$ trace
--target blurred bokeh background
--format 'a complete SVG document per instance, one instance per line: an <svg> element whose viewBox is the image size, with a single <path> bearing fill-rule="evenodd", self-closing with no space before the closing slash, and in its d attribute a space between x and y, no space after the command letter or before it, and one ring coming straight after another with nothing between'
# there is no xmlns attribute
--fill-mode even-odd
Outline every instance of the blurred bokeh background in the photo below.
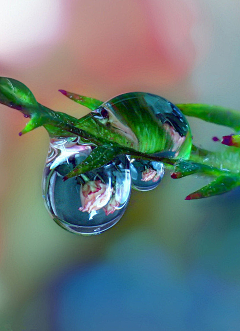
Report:
<svg viewBox="0 0 240 331"><path fill-rule="evenodd" d="M53 222L44 207L41 190L41 177L48 146L48 136L42 127L20 138L17 133L24 127L26 120L16 111L0 105L0 331L86 331L159 330L234 331L240 329L240 190L222 196L196 201L184 201L185 196L205 183L205 179L192 177L173 181L167 173L159 187L148 193L133 192L127 212L117 225L99 236L83 237L66 232ZM80 117L86 114L87 110L65 98L58 92L59 88L105 100L123 92L140 91L156 93L175 103L196 102L215 104L240 109L239 83L240 79L240 2L235 0L87 0L16 0L10 1L0 0L0 75L20 80L30 88L39 102L48 107ZM209 149L221 148L220 144L211 142L212 136L228 134L231 130L190 119L195 143Z"/></svg>

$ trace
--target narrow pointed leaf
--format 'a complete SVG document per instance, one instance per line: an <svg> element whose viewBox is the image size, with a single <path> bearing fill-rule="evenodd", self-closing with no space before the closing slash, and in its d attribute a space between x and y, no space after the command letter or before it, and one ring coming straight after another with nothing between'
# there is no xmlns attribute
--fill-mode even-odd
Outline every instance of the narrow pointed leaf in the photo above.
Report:
<svg viewBox="0 0 240 331"><path fill-rule="evenodd" d="M221 194L228 192L237 187L240 186L240 176L236 176L232 175L234 176L221 176L202 188L188 195L185 199L185 200L189 200L205 198Z"/></svg>
<svg viewBox="0 0 240 331"><path fill-rule="evenodd" d="M240 131L240 112L235 110L223 107L211 105L203 104L178 104L177 107L181 110L184 115L198 118L208 122L214 123L220 125L226 126L232 128L236 131Z"/></svg>
<svg viewBox="0 0 240 331"><path fill-rule="evenodd" d="M225 171L219 169L211 166L190 161L181 161L175 164L174 172L170 176L174 179L180 178L194 174L203 174L209 176L219 176L223 175Z"/></svg>
<svg viewBox="0 0 240 331"><path fill-rule="evenodd" d="M22 83L14 79L4 77L0 77L0 103L1 103L7 106L18 110L27 116L31 116L34 112L37 107L38 109L38 104L34 96L30 90Z"/></svg>
<svg viewBox="0 0 240 331"><path fill-rule="evenodd" d="M19 133L20 137L21 135L27 133L43 125L43 123L39 117L39 116L36 115L36 116L33 115L30 120L26 125L24 129Z"/></svg>
<svg viewBox="0 0 240 331"><path fill-rule="evenodd" d="M60 92L67 97L72 100L92 110L94 110L98 108L103 102L99 100L92 98L80 95L63 90L60 89L59 92Z"/></svg>

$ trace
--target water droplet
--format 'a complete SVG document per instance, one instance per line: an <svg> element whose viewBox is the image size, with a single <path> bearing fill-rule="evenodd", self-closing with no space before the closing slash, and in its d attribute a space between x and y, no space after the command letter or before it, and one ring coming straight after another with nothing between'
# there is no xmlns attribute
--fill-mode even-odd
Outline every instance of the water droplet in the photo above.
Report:
<svg viewBox="0 0 240 331"><path fill-rule="evenodd" d="M130 165L131 174L132 180L132 187L137 190L142 191L148 191L153 189L157 187L161 181L164 175L164 167L162 163L160 162L149 161L141 160L137 159L137 160L132 159Z"/></svg>
<svg viewBox="0 0 240 331"><path fill-rule="evenodd" d="M169 151L177 152L172 154L167 152L166 151L165 156L173 157L177 156L182 144L185 140L186 135L190 132L189 126L185 118L179 109L173 104L167 100L159 96L152 95L146 94L145 98L148 102L148 108L151 113L162 123L165 129L170 135L172 139L172 144ZM160 162L151 162L139 159L135 160L133 159L130 166L132 179L132 187L136 189L136 190L145 191L151 190L157 187L161 181L164 175L164 165ZM162 152L162 157L164 155Z"/></svg>
<svg viewBox="0 0 240 331"><path fill-rule="evenodd" d="M141 92L133 92L120 95L104 103L98 109L100 114L103 107L108 113L108 128L119 133L132 141L134 148L140 149L140 151L164 157L181 158L188 158L191 150L192 139L189 125L185 117L177 107L167 100L157 95ZM164 168L162 162L151 162L139 159L132 159L130 169L131 169L132 185L135 189L143 191L151 190L158 186L164 174Z"/></svg>
<svg viewBox="0 0 240 331"><path fill-rule="evenodd" d="M118 222L122 216L127 206L130 197L131 185L130 167L128 158L124 156L116 158L110 163L98 169L91 171L79 176L63 181L63 177L77 165L83 161L91 152L91 146L82 144L74 138L66 138L64 139L51 139L49 151L43 175L43 196L45 201L45 205L55 221L61 226L71 232L83 234L87 235L98 234L108 229Z"/></svg>
<svg viewBox="0 0 240 331"><path fill-rule="evenodd" d="M123 136L122 141L124 145L124 137L133 142L131 147L145 153L156 154L171 157L188 158L191 152L192 140L190 127L185 117L177 107L167 100L157 95L141 92L132 92L117 96L103 103L98 109L99 110L104 108L108 115L108 119L104 118L98 120L107 125L109 130L116 132Z"/></svg>

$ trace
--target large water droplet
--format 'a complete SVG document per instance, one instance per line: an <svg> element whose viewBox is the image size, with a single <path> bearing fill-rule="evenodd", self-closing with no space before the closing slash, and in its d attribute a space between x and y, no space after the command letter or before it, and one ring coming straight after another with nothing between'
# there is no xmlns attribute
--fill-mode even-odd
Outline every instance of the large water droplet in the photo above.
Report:
<svg viewBox="0 0 240 331"><path fill-rule="evenodd" d="M192 140L190 127L185 117L177 107L167 100L157 95L141 92L130 92L113 98L103 103L95 112L95 117L103 124L107 125L109 130L113 131L126 138L132 142L132 147L142 152L152 154L156 153L163 156L177 158L177 157L188 158L191 152ZM124 138L122 138L122 142L124 145Z"/></svg>
<svg viewBox="0 0 240 331"><path fill-rule="evenodd" d="M91 152L91 146L81 144L77 138L67 138L63 139L51 139L49 151L43 176L43 195L46 206L55 221L61 226L71 232L89 235L98 234L108 229L118 222L122 216L127 206L129 200L131 187L131 179L129 167L129 161L127 157L123 156L116 158L110 163L102 167L79 176L63 181L63 177L77 165L83 161Z"/></svg>
<svg viewBox="0 0 240 331"><path fill-rule="evenodd" d="M96 111L96 116L104 125L108 120L108 126L112 131L116 131L131 140L135 148L140 148L141 152L153 153L157 156L179 158L188 158L191 150L191 134L189 125L185 117L177 107L167 100L157 95L141 92L133 92L120 95L102 104ZM158 186L164 174L164 168L162 162L151 162L139 159L132 159L130 169L131 169L132 183L133 188L143 191L151 190ZM103 110L105 110L105 116L103 116ZM156 129L160 126L161 130Z"/></svg>

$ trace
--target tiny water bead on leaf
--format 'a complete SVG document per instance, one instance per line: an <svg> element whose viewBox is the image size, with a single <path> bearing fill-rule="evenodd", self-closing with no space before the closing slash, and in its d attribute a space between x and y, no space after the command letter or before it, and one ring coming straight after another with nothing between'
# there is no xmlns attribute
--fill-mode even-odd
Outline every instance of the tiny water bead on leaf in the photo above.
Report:
<svg viewBox="0 0 240 331"><path fill-rule="evenodd" d="M61 226L71 232L89 235L94 234L98 234L108 229L118 222L126 209L130 197L131 181L128 158L124 156L116 158L110 163L100 168L63 181L64 176L76 166L86 159L92 150L91 146L81 144L77 138L63 138L61 139L51 139L49 151L43 176L43 195L45 202L47 208L54 220Z"/></svg>

